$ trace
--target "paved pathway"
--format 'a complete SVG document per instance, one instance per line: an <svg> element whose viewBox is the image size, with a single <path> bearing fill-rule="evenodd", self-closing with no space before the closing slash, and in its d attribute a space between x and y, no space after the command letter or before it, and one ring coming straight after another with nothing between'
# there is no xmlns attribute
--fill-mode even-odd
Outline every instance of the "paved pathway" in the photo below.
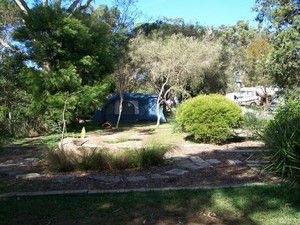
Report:
<svg viewBox="0 0 300 225"><path fill-rule="evenodd" d="M163 171L159 173L153 173L148 176L140 175L123 177L119 176L113 176L93 175L89 176L89 179L92 179L110 183L116 183L124 181L131 182L137 182L144 181L148 179L157 180L162 180L171 178L175 176L181 176L195 170L200 170L206 168L212 168L219 164L224 163L231 165L244 164L252 168L260 168L261 163L253 160L249 160L241 161L233 158L233 159L223 161L213 158L207 159L203 159L198 156L194 156L181 154L179 155L173 155L168 157L175 161L172 168L166 171ZM0 163L0 175L4 175L14 177L18 179L37 179L45 177L47 175L42 174L37 171L31 170L29 165L39 160L40 159L34 158L27 158L19 160L10 160L9 163ZM52 177L53 181L62 183L69 182L76 180L76 175L59 175ZM239 152L248 153L255 152L256 150L239 150ZM229 150L228 153L232 153ZM237 151L233 152L236 153Z"/></svg>

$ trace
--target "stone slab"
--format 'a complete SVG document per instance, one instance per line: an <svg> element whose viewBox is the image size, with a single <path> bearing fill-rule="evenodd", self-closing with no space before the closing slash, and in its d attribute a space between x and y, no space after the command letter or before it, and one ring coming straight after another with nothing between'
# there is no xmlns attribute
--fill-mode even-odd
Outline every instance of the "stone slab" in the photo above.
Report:
<svg viewBox="0 0 300 225"><path fill-rule="evenodd" d="M169 176L158 174L152 174L150 175L151 179L159 180L162 179L168 179L169 177Z"/></svg>
<svg viewBox="0 0 300 225"><path fill-rule="evenodd" d="M193 163L202 168L212 167L213 166L206 161L201 158L202 157L197 156L193 156L191 157L190 158L190 159Z"/></svg>
<svg viewBox="0 0 300 225"><path fill-rule="evenodd" d="M233 165L242 164L242 161L238 160L227 160L227 162L229 165Z"/></svg>
<svg viewBox="0 0 300 225"><path fill-rule="evenodd" d="M249 153L264 152L270 152L270 150L266 149L254 149L248 148L250 149L244 149L228 150L216 150L216 152L227 153Z"/></svg>
<svg viewBox="0 0 300 225"><path fill-rule="evenodd" d="M16 178L19 179L31 179L40 178L44 176L38 173L27 173L29 174L17 175L16 174Z"/></svg>
<svg viewBox="0 0 300 225"><path fill-rule="evenodd" d="M20 164L16 163L7 163L9 164L4 163L0 163L0 169L3 168L15 166L18 166Z"/></svg>
<svg viewBox="0 0 300 225"><path fill-rule="evenodd" d="M270 162L271 161L263 160L246 160L246 163L251 164L265 164Z"/></svg>
<svg viewBox="0 0 300 225"><path fill-rule="evenodd" d="M132 182L136 182L145 181L146 179L146 177L142 176L132 176L125 178L128 180L126 181Z"/></svg>
<svg viewBox="0 0 300 225"><path fill-rule="evenodd" d="M72 175L62 175L58 176L54 176L52 179L54 182L65 183L71 182L75 180L76 178L76 176Z"/></svg>
<svg viewBox="0 0 300 225"><path fill-rule="evenodd" d="M261 164L252 164L248 163L247 166L252 167L257 167L255 168L261 167Z"/></svg>
<svg viewBox="0 0 300 225"><path fill-rule="evenodd" d="M210 164L219 164L222 162L220 160L216 159L206 159L204 160Z"/></svg>
<svg viewBox="0 0 300 225"><path fill-rule="evenodd" d="M204 168L198 165L196 165L191 161L187 159L185 159L183 160L177 161L176 164L178 167L191 170L196 170L202 168Z"/></svg>
<svg viewBox="0 0 300 225"><path fill-rule="evenodd" d="M4 167L0 168L0 174L2 174L8 176L13 176L25 174L25 171L15 168L11 167Z"/></svg>
<svg viewBox="0 0 300 225"><path fill-rule="evenodd" d="M167 173L165 174L179 175L183 175L189 172L190 171L179 169L180 168L175 168L170 170L164 173Z"/></svg>
<svg viewBox="0 0 300 225"><path fill-rule="evenodd" d="M120 177L116 176L89 176L90 180L91 179L97 180L105 182L116 183L120 182Z"/></svg>

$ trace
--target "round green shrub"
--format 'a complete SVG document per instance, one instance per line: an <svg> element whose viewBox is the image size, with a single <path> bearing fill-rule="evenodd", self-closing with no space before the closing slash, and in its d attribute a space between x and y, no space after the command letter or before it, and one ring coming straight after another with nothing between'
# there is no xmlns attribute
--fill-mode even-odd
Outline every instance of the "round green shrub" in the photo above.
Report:
<svg viewBox="0 0 300 225"><path fill-rule="evenodd" d="M275 114L274 119L269 122L264 130L262 135L262 139L266 145L272 152L266 155L268 163L266 169L276 172L282 175L283 178L288 180L293 183L300 183L300 101L294 100L288 100L285 105L279 107Z"/></svg>
<svg viewBox="0 0 300 225"><path fill-rule="evenodd" d="M181 104L176 113L176 120L183 129L185 131L190 132L193 136L195 141L207 143L219 143L231 137L233 128L237 128L242 120L242 111L240 107L235 103L231 101L225 97L221 95L215 94L209 95L203 95L193 98L189 99L185 102Z"/></svg>

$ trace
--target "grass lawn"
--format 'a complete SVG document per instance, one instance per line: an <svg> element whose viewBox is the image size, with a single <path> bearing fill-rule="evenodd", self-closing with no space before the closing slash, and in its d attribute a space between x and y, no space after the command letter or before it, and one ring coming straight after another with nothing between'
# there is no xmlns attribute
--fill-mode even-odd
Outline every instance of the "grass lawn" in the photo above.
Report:
<svg viewBox="0 0 300 225"><path fill-rule="evenodd" d="M130 225L153 224L231 224L252 224L296 225L300 224L300 190L279 186L257 186L252 187L218 189L148 192L137 193L137 192L113 194L81 195L49 196L27 197L0 199L0 224L12 225L17 224L62 224L66 225L71 224L102 224L109 225L126 224Z"/></svg>

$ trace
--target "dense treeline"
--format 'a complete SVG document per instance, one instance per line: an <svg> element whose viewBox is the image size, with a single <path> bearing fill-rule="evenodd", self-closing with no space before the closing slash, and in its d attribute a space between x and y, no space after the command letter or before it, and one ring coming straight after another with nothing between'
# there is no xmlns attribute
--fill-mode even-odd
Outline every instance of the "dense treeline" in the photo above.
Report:
<svg viewBox="0 0 300 225"><path fill-rule="evenodd" d="M134 24L139 13L134 0L116 1L116 6L109 8L103 5L93 9L90 1L85 2L81 1L66 2L57 0L52 2L44 1L29 7L24 0L0 0L0 62L0 135L24 136L33 133L60 131L63 123L62 112L66 111L64 119L68 122L76 122L79 118L91 116L96 108L103 105L107 96L114 92L136 91L160 94L160 105L175 96L185 98L210 93L223 93L236 91L238 87L235 83L240 82L247 86L263 85L268 86L278 86L290 91L299 88L299 2L294 0L282 1L257 0L256 7L259 21L266 22L270 27L262 26L258 28L251 27L248 22L240 21L234 26L206 27L197 24L187 24L181 19L165 18L152 23Z"/></svg>

